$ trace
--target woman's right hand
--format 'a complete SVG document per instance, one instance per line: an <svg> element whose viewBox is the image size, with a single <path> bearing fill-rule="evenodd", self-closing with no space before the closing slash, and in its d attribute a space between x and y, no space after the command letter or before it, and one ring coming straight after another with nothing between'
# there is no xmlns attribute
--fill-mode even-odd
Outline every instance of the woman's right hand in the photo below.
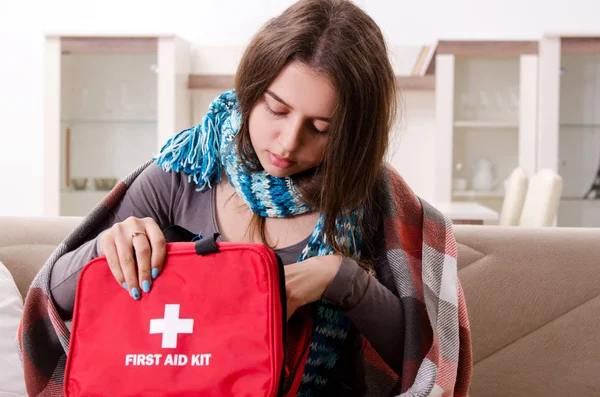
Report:
<svg viewBox="0 0 600 397"><path fill-rule="evenodd" d="M122 222L115 224L100 237L99 246L100 255L105 255L112 273L119 284L129 291L131 296L136 300L140 298L142 291L146 293L150 291L153 281L160 273L164 264L166 253L166 240L158 224L151 218L141 218L130 217Z"/></svg>

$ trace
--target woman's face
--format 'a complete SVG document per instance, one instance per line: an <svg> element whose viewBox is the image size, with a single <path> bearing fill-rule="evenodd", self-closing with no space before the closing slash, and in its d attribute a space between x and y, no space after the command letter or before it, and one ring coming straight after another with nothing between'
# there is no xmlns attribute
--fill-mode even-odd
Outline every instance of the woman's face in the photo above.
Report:
<svg viewBox="0 0 600 397"><path fill-rule="evenodd" d="M292 62L284 68L252 110L249 119L249 132L253 148L262 166L270 175L281 178L289 176L318 166L322 161L328 137L328 131L336 99L334 89L329 79L298 62Z"/></svg>

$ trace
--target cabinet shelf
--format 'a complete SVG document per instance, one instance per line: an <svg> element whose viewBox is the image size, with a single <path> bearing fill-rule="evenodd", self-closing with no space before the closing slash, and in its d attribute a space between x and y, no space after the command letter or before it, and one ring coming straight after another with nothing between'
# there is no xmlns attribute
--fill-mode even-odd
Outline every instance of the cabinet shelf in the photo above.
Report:
<svg viewBox="0 0 600 397"><path fill-rule="evenodd" d="M44 139L46 148L44 162L43 213L49 216L85 216L109 191L95 189L93 178L128 175L155 154L174 133L190 126L192 102L186 86L181 84L180 77L189 75L191 71L192 44L172 34L128 35L121 36L93 31L76 35L56 33L45 36L43 53L44 59ZM89 178L87 190L73 190L72 175Z"/></svg>
<svg viewBox="0 0 600 397"><path fill-rule="evenodd" d="M514 122L490 121L472 121L463 120L459 121L454 121L454 128L476 128L499 129L515 129L519 127L518 123Z"/></svg>
<svg viewBox="0 0 600 397"><path fill-rule="evenodd" d="M217 74L192 74L188 76L188 89L229 89L234 88L235 82L235 75L231 74L225 74L221 75ZM398 88L409 91L435 91L435 75L430 74L421 76L419 75L415 76L411 75L407 76L396 76L396 84Z"/></svg>
<svg viewBox="0 0 600 397"><path fill-rule="evenodd" d="M586 129L600 129L600 124L588 123L561 123L559 128L567 128Z"/></svg>
<svg viewBox="0 0 600 397"><path fill-rule="evenodd" d="M447 41L439 43L436 59L435 144L435 169L436 181L434 192L437 201L483 201L497 209L505 196L502 181L517 167L524 169L527 174L534 174L537 164L537 119L536 114L538 107L538 51L536 43L520 41ZM468 167L485 157L491 162L496 179L500 182L490 192L457 191L453 182L463 178L458 164L467 165L466 173L472 170Z"/></svg>
<svg viewBox="0 0 600 397"><path fill-rule="evenodd" d="M596 199L587 199L582 197L574 196L563 196L562 195L561 200L568 201L573 201L592 202L596 202L600 203L600 198Z"/></svg>

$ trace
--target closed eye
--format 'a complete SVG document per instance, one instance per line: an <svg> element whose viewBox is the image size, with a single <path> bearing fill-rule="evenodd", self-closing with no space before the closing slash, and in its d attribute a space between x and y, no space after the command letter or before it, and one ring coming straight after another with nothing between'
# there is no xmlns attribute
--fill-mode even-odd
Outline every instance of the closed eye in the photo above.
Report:
<svg viewBox="0 0 600 397"><path fill-rule="evenodd" d="M285 115L285 112L277 112L270 108L266 102L264 104L268 112L275 116L281 116Z"/></svg>
<svg viewBox="0 0 600 397"><path fill-rule="evenodd" d="M272 115L276 117L282 117L286 115L286 112L279 112L275 111L270 107L266 101L265 100L264 105L267 111ZM323 135L327 133L327 131L324 131L317 128L314 124L310 124L310 128L312 132L318 135Z"/></svg>
<svg viewBox="0 0 600 397"><path fill-rule="evenodd" d="M319 134L317 135L322 135L327 133L327 131L324 131L319 129L313 125L311 123L311 126L310 126L314 133Z"/></svg>

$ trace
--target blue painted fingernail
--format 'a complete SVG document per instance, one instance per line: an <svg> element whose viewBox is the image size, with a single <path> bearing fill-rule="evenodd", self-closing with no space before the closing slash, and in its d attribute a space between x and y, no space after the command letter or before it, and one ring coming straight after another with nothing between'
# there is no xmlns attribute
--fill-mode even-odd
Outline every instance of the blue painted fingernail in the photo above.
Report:
<svg viewBox="0 0 600 397"><path fill-rule="evenodd" d="M138 289L137 288L133 288L131 291L131 297L132 295L133 299L138 300L140 297L140 293Z"/></svg>
<svg viewBox="0 0 600 397"><path fill-rule="evenodd" d="M124 289L128 290L127 283L125 282L124 281L122 285Z"/></svg>
<svg viewBox="0 0 600 397"><path fill-rule="evenodd" d="M144 280L142 283L142 288L143 292L148 293L150 290L151 286L149 281L148 280Z"/></svg>
<svg viewBox="0 0 600 397"><path fill-rule="evenodd" d="M160 269L158 268L153 268L151 272L152 279L156 279L158 276L160 272Z"/></svg>

